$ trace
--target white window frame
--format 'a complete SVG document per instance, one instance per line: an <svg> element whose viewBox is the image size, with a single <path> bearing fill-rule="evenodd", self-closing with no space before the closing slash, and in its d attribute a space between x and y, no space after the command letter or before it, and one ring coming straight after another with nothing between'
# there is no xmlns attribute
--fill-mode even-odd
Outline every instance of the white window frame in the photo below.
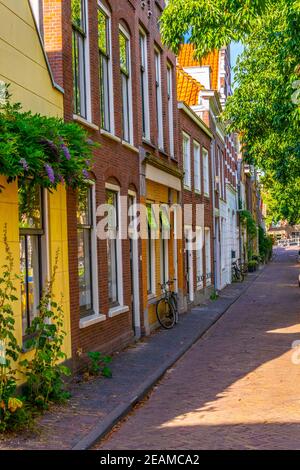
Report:
<svg viewBox="0 0 300 470"><path fill-rule="evenodd" d="M132 112L133 114L132 99L132 78L131 55L131 38L129 34L125 28L120 24L119 25L119 33L121 33L127 38L128 42L128 70L129 74L128 81L128 85L129 117L128 115L129 123L129 141L127 142L122 135L122 140L126 142L133 145L133 117ZM122 86L122 82L121 85L121 97L123 97ZM120 68L120 74L122 77L122 73ZM123 123L122 125L122 133L123 135ZM118 38L119 40L119 35ZM120 55L120 50L119 53Z"/></svg>
<svg viewBox="0 0 300 470"><path fill-rule="evenodd" d="M184 132L182 134L183 160L184 178L184 186L185 188L190 190L191 188L191 139L189 135ZM187 144L185 148L185 143Z"/></svg>
<svg viewBox="0 0 300 470"><path fill-rule="evenodd" d="M135 292L132 292L133 298L133 309L134 325L135 333L137 336L137 330L141 331L140 330L141 326L140 309L140 299L139 295L140 289L139 270L140 266L139 257L139 241L137 236L138 232L138 221L136 217L131 212L131 223L133 219L133 225L128 233L129 235L133 235L132 242L132 273L131 273L133 277L131 281L132 288ZM137 196L136 192L132 190L128 190L128 197L133 199L133 205L137 208ZM140 332L138 335L140 336Z"/></svg>
<svg viewBox="0 0 300 470"><path fill-rule="evenodd" d="M173 69L172 65L168 63L167 68L167 86L168 108L168 114L169 136L169 146L170 154L172 158L175 158L174 145L174 112L173 107L174 103L173 94Z"/></svg>
<svg viewBox="0 0 300 470"><path fill-rule="evenodd" d="M114 135L115 131L114 108L114 91L113 80L112 57L112 50L111 17L111 12L102 2L98 0L98 9L102 10L105 15L107 16L108 20L108 25L109 47L109 56L108 73L108 77L110 86L109 93L109 112L110 130L104 129ZM102 124L101 127L102 129Z"/></svg>
<svg viewBox="0 0 300 470"><path fill-rule="evenodd" d="M188 278L189 289L188 296L190 302L194 302L194 262L193 249L188 249L190 246L193 235L193 231L192 226L188 225L184 225L185 246L185 250L184 248L185 256L185 260L188 255L189 257L189 268L188 272L186 269L186 274Z"/></svg>
<svg viewBox="0 0 300 470"><path fill-rule="evenodd" d="M196 276L197 290L201 290L203 287L203 228L197 225L196 230Z"/></svg>
<svg viewBox="0 0 300 470"><path fill-rule="evenodd" d="M201 148L200 144L196 141L194 139L193 143L193 147L194 165L194 188L195 192L200 194L201 192Z"/></svg>
<svg viewBox="0 0 300 470"><path fill-rule="evenodd" d="M98 269L97 241L96 218L96 187L94 182L90 187L91 193L91 220L92 224L91 235L91 260L92 282L92 313L84 317L80 318L79 325L80 330L102 321L106 320L106 315L100 314L99 299Z"/></svg>
<svg viewBox="0 0 300 470"><path fill-rule="evenodd" d="M141 61L140 66L140 80L142 103L142 116L145 121L144 125L146 129L143 129L143 136L146 140L150 141L150 117L149 94L149 81L148 58L147 33L141 28L139 31L139 35L140 57ZM142 63L142 59L144 59L144 64Z"/></svg>
<svg viewBox="0 0 300 470"><path fill-rule="evenodd" d="M111 317L121 313L127 312L130 309L126 306L124 306L123 281L123 267L122 248L122 244L120 226L118 226L116 242L117 258L117 271L118 299L118 305L114 306L109 309L108 316ZM117 194L117 201L118 211L117 215L120 222L121 220L121 214L120 187L116 185L110 183L106 183L104 188L113 191Z"/></svg>
<svg viewBox="0 0 300 470"><path fill-rule="evenodd" d="M83 40L84 56L84 75L85 101L86 99L85 106L85 112L83 115L80 111L80 114L76 113L75 106L75 102L73 107L74 109L74 115L82 118L89 122L92 122L91 101L91 94L90 71L90 59L89 36L89 20L88 22L89 15L88 2L87 0L83 0L85 12L84 18L85 22L85 36ZM72 33L74 29L75 29L72 25ZM72 35L72 42L73 40L73 33ZM74 81L74 74L73 79Z"/></svg>
<svg viewBox="0 0 300 470"><path fill-rule="evenodd" d="M225 177L224 160L224 156L223 152L220 152L221 158L221 183L222 193L221 191L222 196L221 196L224 200L225 198Z"/></svg>
<svg viewBox="0 0 300 470"><path fill-rule="evenodd" d="M209 227L205 227L205 262L206 282L206 287L210 287L212 279L211 278L211 269L212 269L211 262L211 246L210 229ZM209 273L210 273L210 274L209 278L208 275ZM208 270L208 265L209 267L209 271Z"/></svg>
<svg viewBox="0 0 300 470"><path fill-rule="evenodd" d="M160 235L160 274L161 284L162 284L166 283L169 279L169 240L168 238L164 238L164 233L166 233L162 227ZM165 273L165 280L163 277L163 273Z"/></svg>
<svg viewBox="0 0 300 470"><path fill-rule="evenodd" d="M22 232L22 228L20 228L18 222L19 240L19 248L21 243L21 237L26 236L39 236L38 245L38 285L38 298L36 299L35 312L32 320L38 315L38 306L42 296L43 286L46 280L50 278L51 275L50 262L49 216L49 201L48 192L41 187L39 187L40 195L41 222L42 224L41 233L35 234L34 229L30 235L31 229L28 230L26 234ZM32 325L32 321L26 326L25 331L23 329L23 318L21 315L22 339L27 338L26 329ZM19 254L19 266L21 266L21 248Z"/></svg>
<svg viewBox="0 0 300 470"><path fill-rule="evenodd" d="M204 147L202 147L202 151L203 169L203 191L205 196L208 197L210 196L210 187L209 168L209 155L208 150Z"/></svg>
<svg viewBox="0 0 300 470"><path fill-rule="evenodd" d="M147 228L147 241L146 239L147 245L147 263L149 263L149 258L148 253L150 248L151 252L151 266L147 266L147 287L148 298L154 297L156 294L156 243L156 239L154 235L154 230L150 228L151 237L150 240L150 244L149 241L149 225ZM147 206L152 206L153 202L146 202ZM151 280L150 280L148 275L148 271L152 272L151 273ZM153 216L154 216L153 210L152 212ZM150 289L148 289L149 285Z"/></svg>
<svg viewBox="0 0 300 470"><path fill-rule="evenodd" d="M163 120L163 112L162 91L161 68L161 53L159 49L155 48L155 84L156 88L155 92L156 96L156 103L157 123L157 127L158 145L159 149L164 150L164 143Z"/></svg>

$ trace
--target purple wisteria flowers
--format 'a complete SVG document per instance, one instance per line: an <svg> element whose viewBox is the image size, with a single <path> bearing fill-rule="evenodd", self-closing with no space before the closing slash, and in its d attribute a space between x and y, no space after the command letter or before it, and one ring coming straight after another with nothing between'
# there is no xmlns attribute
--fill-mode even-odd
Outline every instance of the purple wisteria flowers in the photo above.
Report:
<svg viewBox="0 0 300 470"><path fill-rule="evenodd" d="M63 143L62 142L61 146L63 153L66 159L69 160L71 159L71 157L68 147Z"/></svg>
<svg viewBox="0 0 300 470"><path fill-rule="evenodd" d="M52 184L56 183L55 182L55 175L53 169L50 165L46 164L45 165L45 169L47 173L49 179Z"/></svg>
<svg viewBox="0 0 300 470"><path fill-rule="evenodd" d="M29 166L26 160L24 159L26 158L22 158L21 157L20 162L24 170L27 171L29 170Z"/></svg>

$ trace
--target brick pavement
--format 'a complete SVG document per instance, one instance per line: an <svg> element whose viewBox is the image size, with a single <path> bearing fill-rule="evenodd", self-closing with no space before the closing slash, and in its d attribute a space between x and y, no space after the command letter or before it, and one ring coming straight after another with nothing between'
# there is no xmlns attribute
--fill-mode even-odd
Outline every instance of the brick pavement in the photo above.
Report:
<svg viewBox="0 0 300 470"><path fill-rule="evenodd" d="M256 274L250 275L244 283L232 285L223 290L220 297L217 301L207 301L205 305L195 308L190 312L180 316L179 324L170 331L159 331L119 353L114 355L112 366L113 378L109 380L100 378L90 382L71 385L72 398L66 407L54 407L37 421L36 432L22 433L17 436L4 439L0 437L0 449L81 449L93 442L103 431L112 426L126 410L130 409L133 403L142 396L179 357L202 335L251 284L255 278Z"/></svg>
<svg viewBox="0 0 300 470"><path fill-rule="evenodd" d="M258 449L300 449L300 365L294 365L291 360L291 343L300 339L300 290L297 285L299 266L296 262L296 251L280 249L274 263L270 264L242 296L231 306L227 312L183 357L158 385L145 405L137 409L117 431L94 447L100 449Z"/></svg>

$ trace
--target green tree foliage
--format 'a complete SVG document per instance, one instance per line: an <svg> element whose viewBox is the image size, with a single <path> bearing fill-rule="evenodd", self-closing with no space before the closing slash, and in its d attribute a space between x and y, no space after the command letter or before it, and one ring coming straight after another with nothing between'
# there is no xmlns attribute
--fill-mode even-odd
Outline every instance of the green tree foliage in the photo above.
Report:
<svg viewBox="0 0 300 470"><path fill-rule="evenodd" d="M219 48L233 41L237 41L252 31L253 23L265 11L267 0L169 0L168 5L164 11L161 20L161 31L164 42L172 49L176 52L186 37L195 45L198 57L202 56L214 49Z"/></svg>
<svg viewBox="0 0 300 470"><path fill-rule="evenodd" d="M262 227L259 227L259 252L261 259L263 262L267 262L271 259L272 255L273 244L272 239L271 237L266 235Z"/></svg>
<svg viewBox="0 0 300 470"><path fill-rule="evenodd" d="M271 204L269 208L269 219L277 220L283 218L293 223L300 221L300 151L299 132L300 108L300 0L231 1L221 0L170 0L168 6L162 15L161 26L164 41L176 52L182 42L187 40L194 44L197 56L201 57L215 48L219 48L233 41L242 40L245 48L236 68L236 85L234 95L228 100L224 119L230 123L229 130L239 132L242 138L245 158L263 170L264 176L262 180L267 197Z"/></svg>
<svg viewBox="0 0 300 470"><path fill-rule="evenodd" d="M237 86L233 95L228 100L224 118L230 122L229 129L241 132L245 157L248 162L253 163L263 170L262 184L270 202L269 211L269 217L274 220L285 219L292 223L300 221L300 146L299 137L300 109L297 92L297 88L299 76L300 42L300 9L291 8L291 3L284 0L279 0L268 9L265 15L256 21L255 27L247 39L244 52L238 61L236 69L236 76Z"/></svg>

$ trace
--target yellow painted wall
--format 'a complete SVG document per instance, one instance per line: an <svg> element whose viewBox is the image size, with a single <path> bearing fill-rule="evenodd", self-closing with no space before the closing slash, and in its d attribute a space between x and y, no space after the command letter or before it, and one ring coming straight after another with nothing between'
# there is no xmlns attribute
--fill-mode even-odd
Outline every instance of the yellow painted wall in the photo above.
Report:
<svg viewBox="0 0 300 470"><path fill-rule="evenodd" d="M0 80L6 83L11 83L10 91L13 95L13 101L21 102L25 110L31 110L46 115L63 116L63 97L62 93L53 87L51 79L32 15L28 0L0 0Z"/></svg>
<svg viewBox="0 0 300 470"><path fill-rule="evenodd" d="M161 296L161 290L159 284L161 280L160 265L160 241L158 238L155 242L155 298L149 298L147 291L147 277L148 273L147 268L147 240L142 240L142 255L143 261L142 265L143 271L143 306L144 310L147 309L148 321L151 328L157 323L156 312L156 300ZM168 203L169 193L169 188L153 181L147 179L146 184L146 197L140 202L145 204L150 203L160 204L164 203ZM168 251L169 255L169 278L174 279L173 241L173 232L171 229L171 237L169 241ZM182 256L180 254L182 245L179 239L177 243L178 259L178 285L179 289L182 289L182 264L181 260Z"/></svg>
<svg viewBox="0 0 300 470"><path fill-rule="evenodd" d="M0 0L0 80L11 84L10 91L13 101L21 103L24 110L28 110L45 115L63 117L63 95L53 85L28 1L24 0ZM71 354L70 317L68 258L67 225L67 206L65 189L61 185L56 192L48 195L48 212L50 271L52 271L57 249L59 249L59 266L53 292L58 302L64 293L63 304L65 319L65 329L68 334L65 340L64 350L69 358ZM7 223L8 242L12 250L15 262L15 272L19 273L20 256L19 245L19 233L17 187L17 183L7 184L6 179L0 175L0 184L6 188L0 193L0 267L4 261L3 238L3 226ZM16 334L21 343L22 337L21 304L19 299L15 304L14 309L16 320ZM18 285L18 293L20 293L20 285Z"/></svg>

